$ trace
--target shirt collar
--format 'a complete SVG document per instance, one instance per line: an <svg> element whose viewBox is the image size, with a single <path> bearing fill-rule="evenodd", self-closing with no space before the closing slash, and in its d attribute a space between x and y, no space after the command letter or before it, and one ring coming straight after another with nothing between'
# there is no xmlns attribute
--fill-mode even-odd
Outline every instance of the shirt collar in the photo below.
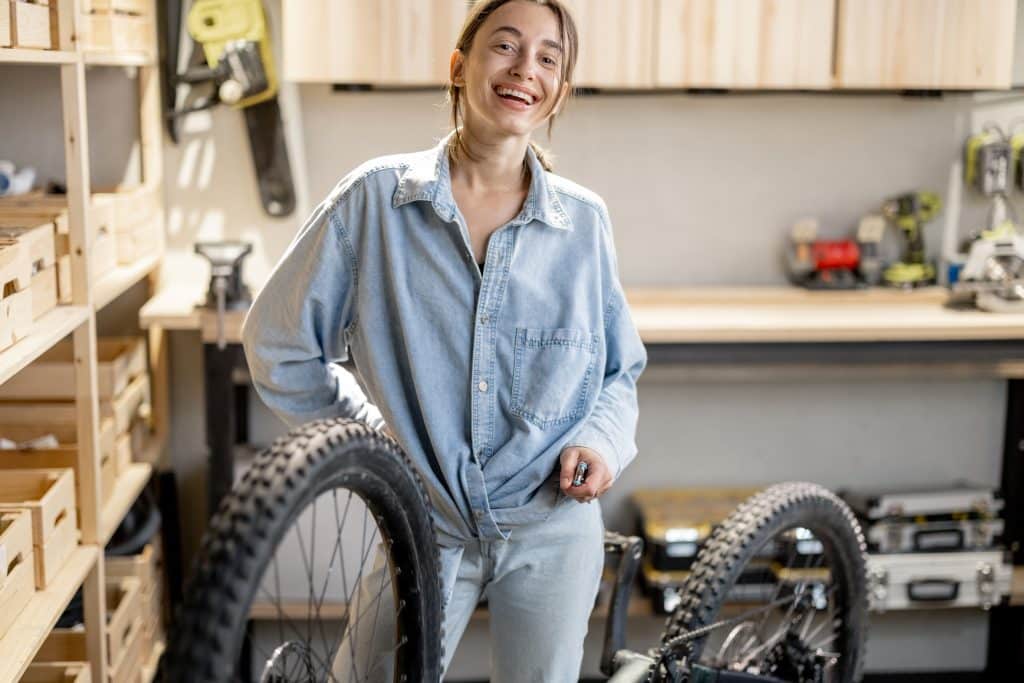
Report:
<svg viewBox="0 0 1024 683"><path fill-rule="evenodd" d="M456 206L452 192L447 147L454 134L453 130L432 149L413 156L411 163L402 174L393 197L392 207L397 208L409 202L420 200L431 202L437 214L446 221L454 221ZM571 222L562 204L549 185L547 174L532 147L527 145L526 156L531 173L530 187L522 209L512 223L524 224L537 220L553 228L572 230Z"/></svg>

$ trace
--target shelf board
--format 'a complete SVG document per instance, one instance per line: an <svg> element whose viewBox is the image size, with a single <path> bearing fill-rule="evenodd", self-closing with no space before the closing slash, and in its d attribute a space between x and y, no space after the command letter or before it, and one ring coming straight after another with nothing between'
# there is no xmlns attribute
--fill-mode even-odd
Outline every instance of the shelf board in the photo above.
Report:
<svg viewBox="0 0 1024 683"><path fill-rule="evenodd" d="M66 51L14 48L0 48L0 64L16 63L27 64L71 64L77 62L77 56L76 52Z"/></svg>
<svg viewBox="0 0 1024 683"><path fill-rule="evenodd" d="M151 683L156 677L158 671L160 659L164 652L166 647L165 643L163 640L154 643L152 652L148 661L142 666L141 673L140 683Z"/></svg>
<svg viewBox="0 0 1024 683"><path fill-rule="evenodd" d="M162 252L158 252L140 259L131 265L119 266L96 282L93 287L93 304L95 309L99 310L108 304L149 274L158 267L163 256Z"/></svg>
<svg viewBox="0 0 1024 683"><path fill-rule="evenodd" d="M154 57L149 53L143 51L121 52L99 51L88 51L82 53L84 63L87 65L104 66L149 66L155 63Z"/></svg>
<svg viewBox="0 0 1024 683"><path fill-rule="evenodd" d="M89 312L85 306L58 306L34 322L32 331L28 336L0 352L0 384L6 381L66 336L75 330L79 325L88 320Z"/></svg>
<svg viewBox="0 0 1024 683"><path fill-rule="evenodd" d="M0 640L0 681L18 681L23 674L75 593L82 584L97 560L99 549L95 546L78 546L61 571L45 590L36 592L9 630Z"/></svg>
<svg viewBox="0 0 1024 683"><path fill-rule="evenodd" d="M120 474L116 481L113 493L107 500L101 513L100 528L100 545L105 546L109 541L131 506L139 496L149 479L153 469L149 464L136 462L131 464L126 472Z"/></svg>

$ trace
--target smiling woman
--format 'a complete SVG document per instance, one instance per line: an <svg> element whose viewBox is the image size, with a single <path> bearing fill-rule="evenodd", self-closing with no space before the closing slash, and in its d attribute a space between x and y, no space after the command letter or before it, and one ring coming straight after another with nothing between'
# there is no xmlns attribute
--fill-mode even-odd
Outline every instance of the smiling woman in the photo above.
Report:
<svg viewBox="0 0 1024 683"><path fill-rule="evenodd" d="M471 91L465 96L471 98L470 110L465 113L463 98L466 86L466 61L480 62L481 68L494 70L495 82L483 82L496 89L506 87L498 97L514 97L512 107L520 111L530 110L532 116L548 123L548 135L550 139L555 118L563 108L568 95L578 55L578 35L575 23L566 8L558 1L533 0L523 3L542 8L542 13L532 13L540 24L550 23L550 14L556 19L556 33L538 38L539 45L531 45L519 28L488 20L510 0L491 0L475 4L463 27L452 56L452 76L448 84L448 99L452 106L452 121L455 131L453 151L468 155L460 130L460 120L478 110L482 102L474 99L478 94ZM516 59L536 59L540 65L536 87L520 82L503 82L501 69ZM553 170L543 149L531 141L531 146L546 170ZM545 96L549 101L546 107L532 110ZM481 26L488 23L488 33L481 35ZM481 49L474 51L473 47L479 40ZM544 93L534 89L542 85ZM518 89L518 95L509 92Z"/></svg>
<svg viewBox="0 0 1024 683"><path fill-rule="evenodd" d="M636 455L637 379L648 361L618 278L611 222L606 205L596 193L552 172L549 157L530 140L536 130L551 125L570 95L578 45L574 20L559 0L483 0L472 7L451 56L449 94L454 129L430 150L371 159L345 176L304 225L252 305L242 334L253 383L267 405L293 426L323 417L354 417L389 435L400 445L426 486L437 536L445 632L438 655L445 670L477 604L486 598L491 615L493 681L577 681L590 617L604 561L602 513L597 501ZM381 619L350 624L333 653L333 680L350 681L352 672L373 672L362 680L394 681L394 649L379 639L393 633L402 598L382 589L391 571L384 561L363 572L358 594L374 602ZM336 360L354 359L366 392ZM580 463L587 464L585 480L575 484L572 476Z"/></svg>

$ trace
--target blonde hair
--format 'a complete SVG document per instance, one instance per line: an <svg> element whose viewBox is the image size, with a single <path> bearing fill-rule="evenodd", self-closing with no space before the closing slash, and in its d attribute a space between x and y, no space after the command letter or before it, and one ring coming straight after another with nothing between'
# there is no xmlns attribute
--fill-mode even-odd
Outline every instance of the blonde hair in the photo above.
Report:
<svg viewBox="0 0 1024 683"><path fill-rule="evenodd" d="M558 20L563 49L560 84L571 83L577 59L579 39L575 22L570 13L561 0L525 0L538 5L549 7ZM455 48L468 55L478 31L487 18L500 7L513 0L479 0L472 7L459 35ZM472 158L460 134L459 121L462 103L461 90L450 81L447 84L447 101L451 103L452 121L454 132L452 142L448 149L449 160L454 162L456 153ZM552 154L531 140L530 145L544 169L548 171L552 171ZM557 114L552 113L548 121L548 137L550 141L553 125Z"/></svg>

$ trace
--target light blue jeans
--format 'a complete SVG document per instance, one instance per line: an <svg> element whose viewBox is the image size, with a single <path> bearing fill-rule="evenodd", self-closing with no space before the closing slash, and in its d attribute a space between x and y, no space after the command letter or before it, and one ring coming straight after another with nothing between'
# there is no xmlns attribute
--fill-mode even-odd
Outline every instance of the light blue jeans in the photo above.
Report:
<svg viewBox="0 0 1024 683"><path fill-rule="evenodd" d="M604 528L599 503L581 504L565 498L546 520L514 528L507 541L483 541L476 539L463 545L441 541L442 589L445 603L443 668L447 670L457 646L477 605L485 598L488 604L492 656L490 683L576 683L579 679L584 640L598 589L604 559L603 540ZM393 648L394 623L379 623L371 633L347 633L333 665L340 682L350 676L353 655L361 672L373 667L372 681L394 681L390 665L374 655ZM373 571L362 580L355 610L379 594L386 569L381 552ZM382 604L380 614L394 618L390 591L385 591L389 604Z"/></svg>

